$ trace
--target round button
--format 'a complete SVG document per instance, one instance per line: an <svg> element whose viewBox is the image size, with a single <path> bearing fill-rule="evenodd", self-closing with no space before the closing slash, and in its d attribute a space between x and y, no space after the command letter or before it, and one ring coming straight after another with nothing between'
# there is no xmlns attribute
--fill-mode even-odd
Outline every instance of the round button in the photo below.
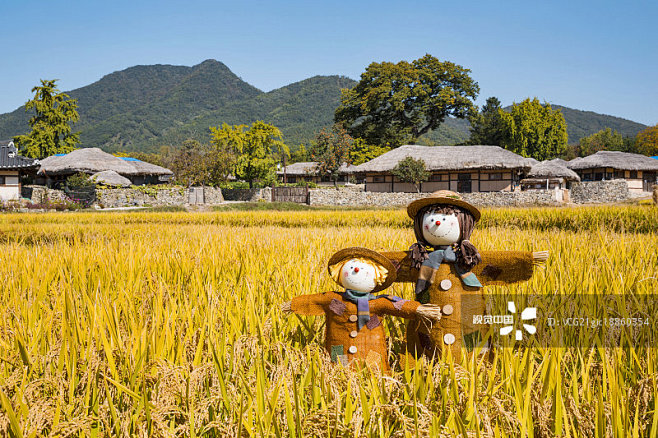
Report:
<svg viewBox="0 0 658 438"><path fill-rule="evenodd" d="M357 315L350 315L349 317L349 321L354 322L356 322L358 319Z"/></svg>
<svg viewBox="0 0 658 438"><path fill-rule="evenodd" d="M445 279L440 282L440 286L442 290L447 290L451 288L452 284L452 283L449 279Z"/></svg>
<svg viewBox="0 0 658 438"><path fill-rule="evenodd" d="M350 337L355 338L357 335L358 334L356 330L352 331L351 330Z"/></svg>
<svg viewBox="0 0 658 438"><path fill-rule="evenodd" d="M350 346L348 350L349 353L351 354L355 354L357 351L357 347L355 346Z"/></svg>
<svg viewBox="0 0 658 438"><path fill-rule="evenodd" d="M444 305L442 309L442 313L445 315L450 315L452 314L454 310L452 305L448 304L446 305Z"/></svg>
<svg viewBox="0 0 658 438"><path fill-rule="evenodd" d="M455 337L453 334L449 333L448 333L444 335L443 339L445 344L450 345L452 345L455 341Z"/></svg>

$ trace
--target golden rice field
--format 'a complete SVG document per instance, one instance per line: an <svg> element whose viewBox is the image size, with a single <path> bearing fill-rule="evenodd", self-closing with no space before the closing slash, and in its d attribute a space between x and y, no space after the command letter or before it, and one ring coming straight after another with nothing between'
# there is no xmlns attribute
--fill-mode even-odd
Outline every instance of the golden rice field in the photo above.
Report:
<svg viewBox="0 0 658 438"><path fill-rule="evenodd" d="M0 436L24 437L133 436L415 437L460 436L484 437L551 436L657 436L658 354L657 349L499 349L490 361L481 356L418 362L414 370L402 370L397 360L405 339L402 320L387 319L393 375L381 376L367 368L354 370L332 365L322 347L324 318L284 316L278 306L292 296L335 289L324 268L330 254L343 247L359 245L378 250L406 249L413 241L411 222L402 210L357 211L162 213L64 213L0 215ZM658 291L658 207L593 207L568 209L504 209L483 211L483 220L471 239L479 249L550 250L550 257L529 282L506 287L512 293L603 293L648 294ZM412 298L412 286L394 285L392 293Z"/></svg>

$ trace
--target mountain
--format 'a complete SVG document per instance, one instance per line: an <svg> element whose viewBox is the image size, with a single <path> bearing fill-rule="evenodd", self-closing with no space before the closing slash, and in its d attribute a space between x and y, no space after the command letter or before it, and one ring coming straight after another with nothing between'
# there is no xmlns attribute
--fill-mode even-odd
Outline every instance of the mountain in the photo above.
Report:
<svg viewBox="0 0 658 438"><path fill-rule="evenodd" d="M337 76L316 76L266 93L262 93L250 99L238 100L214 110L201 113L186 123L164 131L159 138L147 142L150 148L158 144L178 144L188 138L195 138L201 141L208 141L208 126L217 126L222 123L235 124L249 124L257 120L261 120L279 127L284 134L284 140L291 146L296 146L301 143L308 143L317 131L332 124L334 110L338 106L340 98L340 89L353 86L355 82L349 78Z"/></svg>
<svg viewBox="0 0 658 438"><path fill-rule="evenodd" d="M638 133L646 128L646 125L625 119L613 116L600 114L595 112L578 110L558 105L551 105L552 108L561 110L567 124L568 139L570 144L576 143L582 138L590 135L606 128L610 128L621 133L623 137L635 137Z"/></svg>
<svg viewBox="0 0 658 438"><path fill-rule="evenodd" d="M78 101L80 120L73 129L81 132L82 145L86 147L100 147L108 151L155 151L161 145L177 145L190 137L206 143L209 138L209 127L223 124L249 124L259 119L273 124L282 130L285 142L294 149L300 143L308 144L319 129L331 125L335 108L339 105L340 89L352 87L356 82L349 78L340 76L316 76L266 93L243 81L222 63L214 60L207 60L193 67L165 65L134 66L105 76L97 82L67 93ZM609 126L625 135L634 135L646 126L628 120L554 105L562 111L567 122L570 142ZM466 120L448 118L439 128L420 139L421 144L460 144L468 138L470 125ZM28 132L28 116L22 107L10 113L0 115L0 140Z"/></svg>

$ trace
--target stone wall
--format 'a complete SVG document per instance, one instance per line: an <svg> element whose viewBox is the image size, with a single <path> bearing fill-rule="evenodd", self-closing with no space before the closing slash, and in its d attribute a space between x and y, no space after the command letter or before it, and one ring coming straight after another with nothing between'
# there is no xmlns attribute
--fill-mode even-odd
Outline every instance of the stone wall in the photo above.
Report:
<svg viewBox="0 0 658 438"><path fill-rule="evenodd" d="M571 188L571 198L572 202L581 204L590 203L612 203L624 201L630 199L630 193L627 182L621 179L616 180L587 182L573 182Z"/></svg>
<svg viewBox="0 0 658 438"><path fill-rule="evenodd" d="M212 205L220 204L226 201L223 196L223 190L218 187L204 187L204 198L205 204Z"/></svg>
<svg viewBox="0 0 658 438"><path fill-rule="evenodd" d="M267 187L265 188L243 189L222 189L223 196L226 201L233 201L256 202L262 200L270 202L272 197L271 192L271 188Z"/></svg>
<svg viewBox="0 0 658 438"><path fill-rule="evenodd" d="M25 198L30 199L33 204L39 204L51 201L62 201L69 200L65 193L61 190L52 189L44 186L36 185L29 185L21 187L21 196Z"/></svg>
<svg viewBox="0 0 658 438"><path fill-rule="evenodd" d="M309 204L314 205L347 206L366 206L381 207L404 206L415 200L428 196L428 193L378 192L374 192L350 189L314 189L310 190ZM490 192L468 193L462 194L464 200L479 206L519 206L542 205L557 205L555 190L530 190L521 192Z"/></svg>
<svg viewBox="0 0 658 438"><path fill-rule="evenodd" d="M111 208L141 206L149 206L153 207L164 206L180 206L188 204L189 200L188 189L184 187L172 187L160 188L149 186L135 188L131 187L125 188L97 188L96 193L96 200L95 205L102 208ZM22 192L23 196L30 199L32 203L41 203L52 201L69 200L63 191L40 186L24 186ZM221 204L224 200L221 188L204 187L204 200L206 205Z"/></svg>
<svg viewBox="0 0 658 438"><path fill-rule="evenodd" d="M181 206L189 203L189 196L188 189L184 187L160 188L148 186L143 187L129 188L97 189L97 196L96 205L102 208L115 208L120 207L143 206L157 207L160 206ZM206 205L218 204L224 202L221 189L210 187L204 187L204 199Z"/></svg>

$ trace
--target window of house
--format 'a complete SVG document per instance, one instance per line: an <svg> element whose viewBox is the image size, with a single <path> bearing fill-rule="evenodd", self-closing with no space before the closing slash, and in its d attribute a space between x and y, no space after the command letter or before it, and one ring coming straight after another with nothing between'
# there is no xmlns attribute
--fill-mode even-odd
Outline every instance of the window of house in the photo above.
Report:
<svg viewBox="0 0 658 438"><path fill-rule="evenodd" d="M446 180L446 177L448 176L441 174L432 174L429 180L434 182Z"/></svg>
<svg viewBox="0 0 658 438"><path fill-rule="evenodd" d="M624 171L615 171L615 178L619 179L623 179L624 177Z"/></svg>
<svg viewBox="0 0 658 438"><path fill-rule="evenodd" d="M377 183L378 182L385 182L385 177L380 175L378 175L373 177L373 182Z"/></svg>
<svg viewBox="0 0 658 438"><path fill-rule="evenodd" d="M5 185L6 183L5 176L1 176L0 174L0 185Z"/></svg>
<svg viewBox="0 0 658 438"><path fill-rule="evenodd" d="M630 179L636 179L638 178L637 171L630 171Z"/></svg>
<svg viewBox="0 0 658 438"><path fill-rule="evenodd" d="M603 172L596 172L594 175L594 180L597 181L601 181L603 178Z"/></svg>
<svg viewBox="0 0 658 438"><path fill-rule="evenodd" d="M498 172L499 173L490 173L489 176L489 180L502 180L502 173Z"/></svg>

